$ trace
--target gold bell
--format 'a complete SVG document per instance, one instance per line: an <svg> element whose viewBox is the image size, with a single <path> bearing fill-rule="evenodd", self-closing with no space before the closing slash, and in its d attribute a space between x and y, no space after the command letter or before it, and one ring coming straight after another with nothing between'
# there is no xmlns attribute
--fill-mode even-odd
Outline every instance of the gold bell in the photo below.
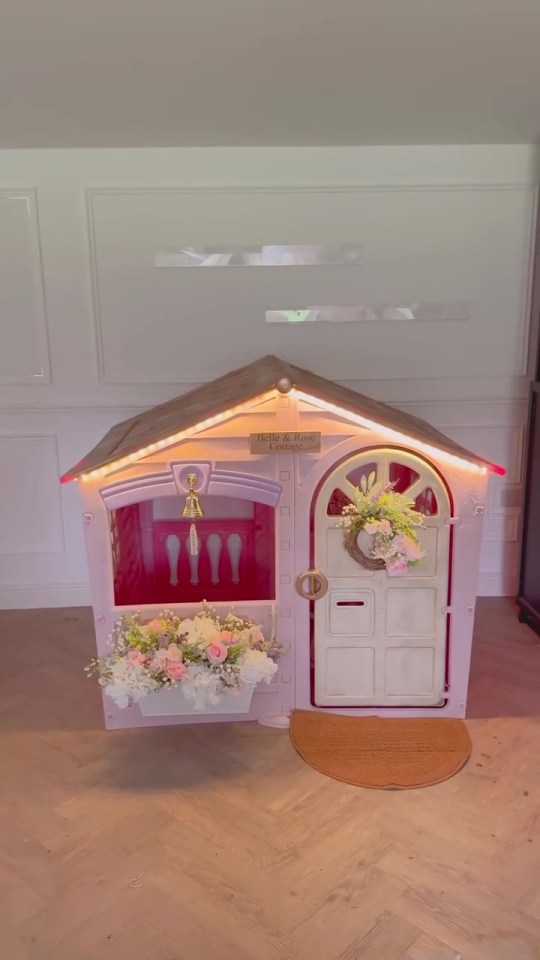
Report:
<svg viewBox="0 0 540 960"><path fill-rule="evenodd" d="M189 474L187 478L189 489L187 494L182 516L189 519L195 519L204 516L204 512L200 504L198 496L194 488L198 477L194 474Z"/></svg>

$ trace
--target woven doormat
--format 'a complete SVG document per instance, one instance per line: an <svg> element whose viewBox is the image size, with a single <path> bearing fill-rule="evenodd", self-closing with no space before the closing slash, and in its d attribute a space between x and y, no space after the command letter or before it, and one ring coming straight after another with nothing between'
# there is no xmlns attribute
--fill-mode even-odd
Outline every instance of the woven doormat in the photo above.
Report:
<svg viewBox="0 0 540 960"><path fill-rule="evenodd" d="M306 711L293 711L290 726L291 740L296 750L306 762L320 772L335 779L358 786L375 789L411 789L433 785L454 776L466 763L470 756L472 745L466 725L462 720L441 718L411 718L347 717L324 712Z"/></svg>

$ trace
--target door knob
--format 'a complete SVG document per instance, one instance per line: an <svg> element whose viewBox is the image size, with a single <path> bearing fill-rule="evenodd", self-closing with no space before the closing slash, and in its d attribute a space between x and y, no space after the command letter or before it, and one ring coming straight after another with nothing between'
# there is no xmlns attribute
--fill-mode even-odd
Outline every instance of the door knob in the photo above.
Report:
<svg viewBox="0 0 540 960"><path fill-rule="evenodd" d="M328 581L325 575L316 569L310 569L300 574L296 579L295 585L297 593L303 598L311 600L316 600L322 598L326 593L328 589ZM307 588L303 585L307 579Z"/></svg>

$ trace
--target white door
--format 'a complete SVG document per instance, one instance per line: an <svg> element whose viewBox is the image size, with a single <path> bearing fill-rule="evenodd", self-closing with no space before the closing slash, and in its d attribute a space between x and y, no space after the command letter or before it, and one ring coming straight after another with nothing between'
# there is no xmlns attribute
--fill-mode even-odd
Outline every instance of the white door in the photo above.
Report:
<svg viewBox="0 0 540 960"><path fill-rule="evenodd" d="M324 481L314 502L313 547L314 567L328 579L328 592L314 603L314 635L313 639L314 703L320 706L426 706L438 704L444 696L446 661L450 526L444 522L451 516L447 490L436 472L422 460L407 452L390 448L375 448L354 456L339 465ZM369 476L374 470L377 481L395 481L394 490L408 495L425 516L425 528L417 532L426 555L419 565L398 576L390 576L386 570L368 571L349 556L343 545L343 530L336 525L342 506L353 498L354 487L360 486L362 475ZM364 552L369 548L369 537L365 537Z"/></svg>

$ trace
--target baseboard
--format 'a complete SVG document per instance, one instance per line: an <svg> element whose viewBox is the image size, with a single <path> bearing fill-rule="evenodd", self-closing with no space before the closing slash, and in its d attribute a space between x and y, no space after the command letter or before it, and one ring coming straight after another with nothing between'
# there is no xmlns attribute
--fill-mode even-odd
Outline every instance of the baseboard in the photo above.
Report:
<svg viewBox="0 0 540 960"><path fill-rule="evenodd" d="M516 597L518 588L518 580L516 574L501 574L494 573L484 574L480 573L478 581L477 591L477 595L483 597L495 596Z"/></svg>
<svg viewBox="0 0 540 960"><path fill-rule="evenodd" d="M90 589L88 584L84 582L74 582L70 583L52 583L12 584L0 586L0 609L22 609L91 606Z"/></svg>

